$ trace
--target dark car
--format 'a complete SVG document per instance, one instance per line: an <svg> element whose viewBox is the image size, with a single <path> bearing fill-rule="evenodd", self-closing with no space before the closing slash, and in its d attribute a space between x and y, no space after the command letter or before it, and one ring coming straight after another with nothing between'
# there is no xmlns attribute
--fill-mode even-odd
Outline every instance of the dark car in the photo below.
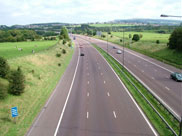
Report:
<svg viewBox="0 0 182 136"><path fill-rule="evenodd" d="M84 56L84 53L81 53L80 56Z"/></svg>
<svg viewBox="0 0 182 136"><path fill-rule="evenodd" d="M175 80L176 81L182 81L182 73L175 72L171 74L171 78Z"/></svg>
<svg viewBox="0 0 182 136"><path fill-rule="evenodd" d="M73 40L77 39L75 38L77 37L73 37Z"/></svg>
<svg viewBox="0 0 182 136"><path fill-rule="evenodd" d="M114 45L113 48L113 49L117 49Z"/></svg>

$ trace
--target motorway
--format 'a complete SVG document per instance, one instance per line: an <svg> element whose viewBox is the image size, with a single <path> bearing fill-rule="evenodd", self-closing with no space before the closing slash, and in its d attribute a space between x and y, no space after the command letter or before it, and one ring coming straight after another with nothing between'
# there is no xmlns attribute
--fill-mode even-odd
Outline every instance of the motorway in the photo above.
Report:
<svg viewBox="0 0 182 136"><path fill-rule="evenodd" d="M124 65L135 75L151 90L165 103L176 116L179 120L182 113L182 83L174 81L170 78L170 74L173 72L180 72L180 70L156 60L141 54L125 48L124 57ZM113 49L113 46L117 47L118 49L123 50L123 48L115 44L109 43L108 44L108 52L113 56L122 64L123 64L123 52L122 54L118 54L116 53L117 49ZM88 41L97 45L106 51L107 51L107 42L105 41L100 40L84 36L76 36Z"/></svg>
<svg viewBox="0 0 182 136"><path fill-rule="evenodd" d="M100 54L86 41L79 38L75 40L76 46L77 46L72 60L66 72L59 83L51 96L28 132L26 136L41 136L39 135L48 136L116 136L152 136L157 134L152 126L130 94L123 84L108 64ZM80 56L80 53L84 53L86 56ZM78 48L78 46L82 46L82 48Z"/></svg>

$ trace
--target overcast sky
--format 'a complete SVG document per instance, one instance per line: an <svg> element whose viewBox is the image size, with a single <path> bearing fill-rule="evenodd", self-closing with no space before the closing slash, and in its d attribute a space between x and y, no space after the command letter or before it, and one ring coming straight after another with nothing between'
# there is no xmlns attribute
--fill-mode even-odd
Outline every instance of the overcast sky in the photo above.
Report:
<svg viewBox="0 0 182 136"><path fill-rule="evenodd" d="M182 0L0 0L0 25L28 24L35 23L59 22L68 23L82 23L95 22L100 21L98 22L110 21L116 19L120 19L143 18L150 18L159 19L160 14L178 15L182 15ZM172 18L167 18L170 19Z"/></svg>

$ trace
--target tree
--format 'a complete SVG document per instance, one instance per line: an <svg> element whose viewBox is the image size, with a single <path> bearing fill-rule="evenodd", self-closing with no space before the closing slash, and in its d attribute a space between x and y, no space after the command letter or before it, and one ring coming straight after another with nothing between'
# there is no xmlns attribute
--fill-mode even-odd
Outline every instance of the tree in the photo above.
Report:
<svg viewBox="0 0 182 136"><path fill-rule="evenodd" d="M138 34L134 34L132 40L137 41L141 40L140 39L140 38Z"/></svg>
<svg viewBox="0 0 182 136"><path fill-rule="evenodd" d="M11 74L9 78L9 93L13 94L14 95L20 95L24 92L25 86L24 81L25 83L25 78L21 69L20 68L19 66L18 69L11 72Z"/></svg>
<svg viewBox="0 0 182 136"><path fill-rule="evenodd" d="M6 59L5 59L2 57L0 57L0 77L5 78L6 78L8 74L10 69Z"/></svg>
<svg viewBox="0 0 182 136"><path fill-rule="evenodd" d="M168 44L170 49L175 49L181 51L182 51L182 27L178 27L180 28L176 28L170 36L169 41L169 43Z"/></svg>
<svg viewBox="0 0 182 136"><path fill-rule="evenodd" d="M159 44L161 42L158 40L156 40L156 43Z"/></svg>
<svg viewBox="0 0 182 136"><path fill-rule="evenodd" d="M62 35L63 39L64 39L68 41L70 40L67 29L64 27L61 29L60 38Z"/></svg>

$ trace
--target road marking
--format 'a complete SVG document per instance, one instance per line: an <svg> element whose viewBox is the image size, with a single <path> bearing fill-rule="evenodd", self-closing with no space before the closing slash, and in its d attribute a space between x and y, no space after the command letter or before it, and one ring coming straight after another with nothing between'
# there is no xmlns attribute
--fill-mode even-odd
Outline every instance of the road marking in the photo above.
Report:
<svg viewBox="0 0 182 136"><path fill-rule="evenodd" d="M107 81L104 81L104 85L106 82Z"/></svg>
<svg viewBox="0 0 182 136"><path fill-rule="evenodd" d="M89 117L89 112L87 112L87 120Z"/></svg>
<svg viewBox="0 0 182 136"><path fill-rule="evenodd" d="M110 96L110 94L111 93L107 92L107 95Z"/></svg>
<svg viewBox="0 0 182 136"><path fill-rule="evenodd" d="M144 73L143 69L142 72L143 73Z"/></svg>
<svg viewBox="0 0 182 136"><path fill-rule="evenodd" d="M150 77L154 80L156 78L152 77Z"/></svg>
<svg viewBox="0 0 182 136"><path fill-rule="evenodd" d="M88 80L88 85L90 83Z"/></svg>
<svg viewBox="0 0 182 136"><path fill-rule="evenodd" d="M138 109L145 120L154 134L155 136L159 136L158 135L156 131L146 116L137 103L133 97L130 93L129 91L119 77L114 70L106 60L97 50L97 49L94 48L103 59L104 61L105 59L105 61L111 69L120 82L123 86L130 97Z"/></svg>
<svg viewBox="0 0 182 136"><path fill-rule="evenodd" d="M87 94L87 97L89 97L89 91Z"/></svg>
<svg viewBox="0 0 182 136"><path fill-rule="evenodd" d="M67 97L63 108L62 112L60 116L60 118L57 125L54 135L55 136L56 136L61 123L63 117L64 111L65 113L66 106L68 102L69 96L70 96L73 85L76 75L79 63L80 57L80 55L79 56L77 62L76 68L74 74L71 84ZM79 49L79 55L80 53L80 51Z"/></svg>
<svg viewBox="0 0 182 136"><path fill-rule="evenodd" d="M170 89L166 86L165 88L169 91Z"/></svg>
<svg viewBox="0 0 182 136"><path fill-rule="evenodd" d="M114 118L117 118L115 111L113 111Z"/></svg>

